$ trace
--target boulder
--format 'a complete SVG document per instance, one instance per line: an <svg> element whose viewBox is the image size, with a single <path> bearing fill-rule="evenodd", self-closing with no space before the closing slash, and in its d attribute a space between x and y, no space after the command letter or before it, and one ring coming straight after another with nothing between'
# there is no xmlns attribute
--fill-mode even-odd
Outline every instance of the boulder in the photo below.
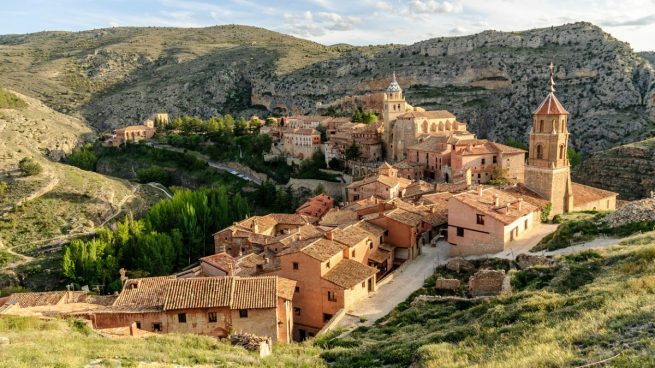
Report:
<svg viewBox="0 0 655 368"><path fill-rule="evenodd" d="M0 336L0 346L3 345L9 345L10 343L10 341L8 337Z"/></svg>
<svg viewBox="0 0 655 368"><path fill-rule="evenodd" d="M480 270L470 277L468 285L469 293L474 297L480 296L497 295L501 293L504 289L505 279L506 275L504 270Z"/></svg>
<svg viewBox="0 0 655 368"><path fill-rule="evenodd" d="M529 268L541 266L548 267L553 266L555 262L550 258L544 256L523 254L519 254L516 258L516 262L521 270L527 269Z"/></svg>
<svg viewBox="0 0 655 368"><path fill-rule="evenodd" d="M451 279L439 278L436 281L436 286L435 284L436 289L445 290L457 290L459 289L461 284L459 280L455 279Z"/></svg>
<svg viewBox="0 0 655 368"><path fill-rule="evenodd" d="M468 273L473 272L475 268L474 264L468 261L463 258L459 257L451 259L447 262L446 267L449 270L454 271L459 273L462 272Z"/></svg>

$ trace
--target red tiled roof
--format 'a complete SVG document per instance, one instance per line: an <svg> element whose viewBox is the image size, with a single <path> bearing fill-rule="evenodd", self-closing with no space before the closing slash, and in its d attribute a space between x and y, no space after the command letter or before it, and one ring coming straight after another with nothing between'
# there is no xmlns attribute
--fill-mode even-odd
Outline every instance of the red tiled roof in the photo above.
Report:
<svg viewBox="0 0 655 368"><path fill-rule="evenodd" d="M587 203L607 198L609 199L618 195L618 193L613 192L577 183L573 182L572 184L574 207L580 206Z"/></svg>
<svg viewBox="0 0 655 368"><path fill-rule="evenodd" d="M343 259L334 266L334 267L323 276L323 279L343 288L350 288L366 280L377 273L377 269L363 264L351 259Z"/></svg>
<svg viewBox="0 0 655 368"><path fill-rule="evenodd" d="M407 112L399 116L399 118L418 118L439 119L446 119L455 118L455 115L446 110L436 110L434 111L415 111Z"/></svg>
<svg viewBox="0 0 655 368"><path fill-rule="evenodd" d="M23 308L50 305L55 305L63 302L66 297L66 291L53 291L51 292L31 292L17 293L13 294L8 298L7 303L17 303Z"/></svg>
<svg viewBox="0 0 655 368"><path fill-rule="evenodd" d="M450 201L458 201L478 211L488 215L504 224L510 224L519 218L526 215L531 212L535 212L539 209L526 200L521 203L521 209L518 209L517 203L520 199L507 192L491 187L483 189L481 195L475 190L460 193L451 197ZM496 207L494 199L497 195L500 204ZM505 212L508 205L510 211Z"/></svg>
<svg viewBox="0 0 655 368"><path fill-rule="evenodd" d="M164 304L168 283L176 277L173 276L164 276L160 277L154 277L134 279L130 279L126 281L121 292L113 305L120 307L143 308L161 308Z"/></svg>
<svg viewBox="0 0 655 368"><path fill-rule="evenodd" d="M167 282L168 286L163 307L164 310L169 310L199 308L229 307L231 303L232 289L232 277L211 277L209 278L192 278L171 280Z"/></svg>
<svg viewBox="0 0 655 368"><path fill-rule="evenodd" d="M235 268L236 262L234 258L230 255L224 252L200 258L199 260L209 264L226 272Z"/></svg>
<svg viewBox="0 0 655 368"><path fill-rule="evenodd" d="M550 92L544 100L539 106L532 114L539 115L568 115L568 113L554 94L555 93Z"/></svg>

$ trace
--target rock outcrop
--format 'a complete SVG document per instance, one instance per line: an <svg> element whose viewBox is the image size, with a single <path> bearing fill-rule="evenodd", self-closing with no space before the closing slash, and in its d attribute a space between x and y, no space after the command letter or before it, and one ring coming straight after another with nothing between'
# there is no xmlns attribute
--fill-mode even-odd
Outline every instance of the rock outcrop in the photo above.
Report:
<svg viewBox="0 0 655 368"><path fill-rule="evenodd" d="M593 155L587 159L578 167L573 170L572 176L575 181L620 193L620 199L635 199L647 197L655 190L655 137L646 140L613 148Z"/></svg>
<svg viewBox="0 0 655 368"><path fill-rule="evenodd" d="M228 112L246 114L266 112L292 113L339 112L347 114L358 104L375 107L375 97L348 98L381 92L388 84L391 73L395 70L410 103L430 109L450 109L481 137L502 141L510 137L526 141L531 112L546 94L547 66L553 60L557 65L556 73L558 96L570 112L571 145L586 152L593 152L642 139L652 134L652 121L655 114L655 79L652 65L621 42L588 22L561 26L517 32L486 31L472 36L431 39L407 46L392 45L368 47L326 46L254 27L226 26L195 29L153 28L116 28L74 33L52 32L24 35L0 36L0 50L13 67L0 73L0 83L26 94L33 94L59 111L80 113L97 128L106 129L139 121L156 111L207 116Z"/></svg>

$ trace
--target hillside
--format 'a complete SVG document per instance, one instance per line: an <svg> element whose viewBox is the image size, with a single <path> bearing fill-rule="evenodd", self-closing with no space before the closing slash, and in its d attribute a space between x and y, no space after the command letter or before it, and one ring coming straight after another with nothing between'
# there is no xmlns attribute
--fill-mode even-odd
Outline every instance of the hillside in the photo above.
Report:
<svg viewBox="0 0 655 368"><path fill-rule="evenodd" d="M488 299L460 300L437 299L434 284L436 276L465 279L470 275L465 271L458 273L442 267L416 292L389 314L369 327L361 327L344 336L336 337L340 332L319 337L312 342L275 347L272 356L262 359L241 349L224 344L207 337L175 335L110 339L100 336L78 323L55 320L43 321L27 317L0 316L0 336L9 337L9 345L0 346L3 356L0 367L55 366L81 367L92 361L109 366L170 366L353 367L438 367L442 368L543 367L580 366L605 361L604 367L642 367L655 365L655 234L647 233L622 240L621 245L602 251L586 251L559 258L553 265L511 271L513 293ZM477 262L478 268L509 269L508 261L491 259Z"/></svg>
<svg viewBox="0 0 655 368"><path fill-rule="evenodd" d="M582 183L614 191L620 193L622 199L635 199L647 197L655 190L655 137L645 140L612 148L604 151L598 152L582 162L582 164L573 170L572 175L574 180Z"/></svg>
<svg viewBox="0 0 655 368"><path fill-rule="evenodd" d="M192 335L165 335L161 336L114 338L104 337L80 323L57 320L41 320L31 317L0 316L0 335L9 339L9 345L0 345L2 356L0 367L14 368L25 367L169 367L276 367L284 366L303 367L321 367L325 366L316 355L318 349L302 345L275 347L271 356L263 358L242 348L219 342L212 338Z"/></svg>
<svg viewBox="0 0 655 368"><path fill-rule="evenodd" d="M572 145L587 152L596 151L645 138L653 133L655 110L655 73L651 65L632 51L629 46L589 23L576 23L563 26L517 32L488 31L472 36L429 39L409 46L389 45L363 48L341 45L329 47L259 28L233 25L194 29L158 28L113 28L74 33L52 32L0 37L0 82L18 91L39 98L57 110L82 115L96 128L106 129L142 119L157 111L166 111L174 115L186 113L205 116L228 112L244 114L274 112L310 113L348 95L360 95L381 91L387 86L392 71L396 71L412 105L452 110L481 136L503 141L510 137L526 139L530 114L546 94L547 66L552 60L557 66L558 95L571 114Z"/></svg>
<svg viewBox="0 0 655 368"><path fill-rule="evenodd" d="M653 65L655 65L655 52L651 51L649 52L640 52L639 55L643 58L647 60Z"/></svg>
<svg viewBox="0 0 655 368"><path fill-rule="evenodd" d="M434 278L428 279L424 287L370 328L361 327L344 338L321 338L320 345L328 348L322 355L332 367L466 367L544 367L583 366L609 359L607 364L593 366L642 367L655 365L654 325L655 309L655 245L652 233L624 240L624 246L602 252L586 251L562 258L555 266L511 271L513 294L485 300L467 301L417 299L419 295L435 295ZM443 277L463 278L467 275L440 268L436 272ZM506 269L507 265L499 263L489 267Z"/></svg>
<svg viewBox="0 0 655 368"><path fill-rule="evenodd" d="M48 277L46 269L60 269L59 265L50 263L58 255L57 246L68 237L93 232L96 227L127 211L140 212L163 196L160 191L147 186L136 186L130 182L109 177L56 162L82 142L94 137L93 131L78 119L56 112L33 98L5 91L18 99L20 107L0 110L0 181L8 184L4 194L0 196L0 288L18 284L38 288L52 288L62 281L55 275ZM18 162L25 157L31 158L42 167L42 172L28 177L18 169ZM37 286L25 278L29 274L44 282ZM49 254L45 255L43 249L50 249Z"/></svg>

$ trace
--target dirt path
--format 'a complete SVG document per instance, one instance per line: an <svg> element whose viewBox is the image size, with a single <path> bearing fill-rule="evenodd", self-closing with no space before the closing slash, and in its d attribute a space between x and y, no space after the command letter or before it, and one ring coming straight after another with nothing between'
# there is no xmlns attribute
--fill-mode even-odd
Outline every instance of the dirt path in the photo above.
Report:
<svg viewBox="0 0 655 368"><path fill-rule="evenodd" d="M139 183L132 188L132 192L126 196L117 204L115 212L111 216L104 220L101 224L94 226L92 230L86 232L63 235L57 237L20 244L9 247L5 247L0 240L0 249L6 250L7 252L20 258L21 259L4 266L0 271L6 271L13 272L13 270L22 265L32 262L34 258L17 252L13 249L20 247L41 244L50 251L54 251L60 249L62 245L70 240L95 234L97 230L111 221L123 212L123 207L128 200L135 198L137 190L142 186ZM169 193L155 186L152 186L158 189L164 191L166 195L170 196Z"/></svg>
<svg viewBox="0 0 655 368"><path fill-rule="evenodd" d="M358 325L371 325L378 319L386 315L400 303L404 301L412 293L423 286L424 280L433 274L436 267L443 264L447 261L448 257L449 246L446 242L440 241L437 247L424 246L422 249L422 254L410 262L404 270L394 276L393 280L382 286L374 293L370 294L368 298L363 300L350 309L346 311L346 315L337 326L343 328L352 328Z"/></svg>

